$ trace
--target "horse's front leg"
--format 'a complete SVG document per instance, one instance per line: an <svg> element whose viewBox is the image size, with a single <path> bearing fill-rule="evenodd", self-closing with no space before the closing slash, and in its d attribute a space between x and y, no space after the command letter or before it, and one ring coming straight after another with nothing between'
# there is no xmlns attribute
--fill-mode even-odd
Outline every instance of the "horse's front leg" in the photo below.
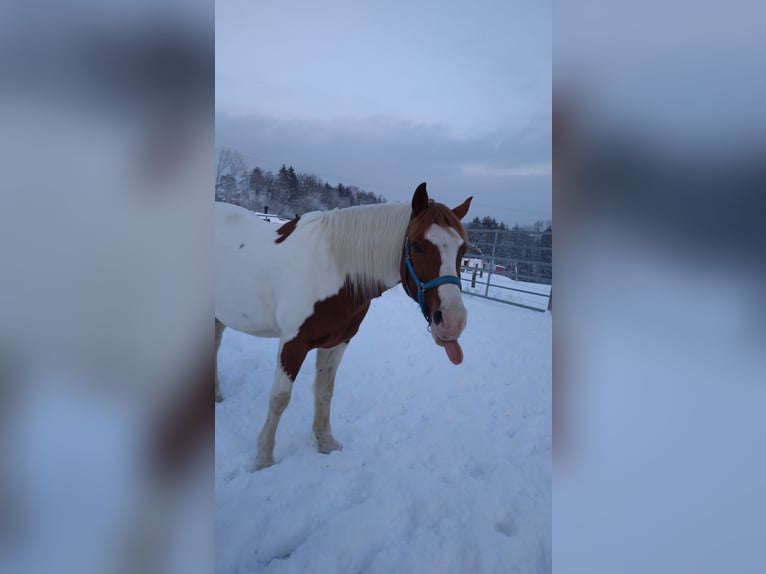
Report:
<svg viewBox="0 0 766 574"><path fill-rule="evenodd" d="M318 449L320 453L328 454L333 451L342 449L342 445L334 439L331 433L329 418L331 402L333 394L335 378L338 367L348 343L342 343L330 349L317 349L316 374L314 387L315 399L315 413L313 425L313 430L318 442Z"/></svg>
<svg viewBox="0 0 766 574"><path fill-rule="evenodd" d="M214 349L215 355L214 370L215 368L215 402L223 402L223 396L220 390L217 361L218 353L222 339L223 333L226 327L219 321L215 318L215 345Z"/></svg>
<svg viewBox="0 0 766 574"><path fill-rule="evenodd" d="M255 466L256 471L274 464L273 452L276 432L281 416L289 403L294 381L309 349L304 343L295 339L290 341L281 341L279 347L275 377L271 391L267 417L258 438L258 451Z"/></svg>

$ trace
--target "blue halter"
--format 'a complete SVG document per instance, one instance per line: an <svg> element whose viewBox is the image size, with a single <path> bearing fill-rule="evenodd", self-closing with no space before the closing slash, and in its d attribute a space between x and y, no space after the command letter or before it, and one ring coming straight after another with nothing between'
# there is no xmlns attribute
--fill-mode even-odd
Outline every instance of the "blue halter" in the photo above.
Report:
<svg viewBox="0 0 766 574"><path fill-rule="evenodd" d="M415 272L410 256L410 243L408 237L405 242L405 265L406 271L412 278L417 288L417 295L414 295L409 288L406 276L403 282L406 293L419 304L422 313L430 326L432 321L427 312L426 306L425 295L426 291L437 286L445 284L455 284L462 290L461 280L456 276L441 276L425 283L422 283Z"/></svg>

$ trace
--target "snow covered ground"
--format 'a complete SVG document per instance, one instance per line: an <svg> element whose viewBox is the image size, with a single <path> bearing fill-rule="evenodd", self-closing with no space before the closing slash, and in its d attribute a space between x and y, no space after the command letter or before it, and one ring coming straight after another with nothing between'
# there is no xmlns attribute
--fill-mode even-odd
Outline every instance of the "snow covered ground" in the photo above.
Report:
<svg viewBox="0 0 766 574"><path fill-rule="evenodd" d="M246 470L254 461L257 435L264 420L276 360L277 342L226 330L219 355L220 379L225 401L216 406L216 570L219 574L254 572L291 573L534 573L551 571L551 315L465 295L469 324L460 340L466 357L461 366L451 365L443 349L435 345L416 306L398 286L376 300L339 366L331 417L333 434L344 446L342 453L318 454L311 430L313 411L313 351L304 364L277 433L274 466L255 473Z"/></svg>
<svg viewBox="0 0 766 574"><path fill-rule="evenodd" d="M473 272L464 270L461 274L464 292L485 295L499 300L512 302L543 310L548 310L548 301L551 290L550 285L520 281L516 281L501 274L484 272L482 277L476 276L476 286L471 288L471 280ZM487 291L487 282L489 282L489 288Z"/></svg>
<svg viewBox="0 0 766 574"><path fill-rule="evenodd" d="M272 214L268 214L261 212L253 212L257 215L261 217L264 221L275 224L280 226L289 221L289 220Z"/></svg>

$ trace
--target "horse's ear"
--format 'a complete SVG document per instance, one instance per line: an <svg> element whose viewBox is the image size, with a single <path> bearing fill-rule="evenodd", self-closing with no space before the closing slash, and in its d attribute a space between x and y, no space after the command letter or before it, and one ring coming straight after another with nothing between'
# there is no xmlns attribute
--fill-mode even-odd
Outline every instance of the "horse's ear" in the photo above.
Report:
<svg viewBox="0 0 766 574"><path fill-rule="evenodd" d="M417 215L428 207L428 203L429 199L426 189L426 182L422 182L416 189L413 195L412 202L412 215L413 217Z"/></svg>
<svg viewBox="0 0 766 574"><path fill-rule="evenodd" d="M473 197L472 196L467 199L460 205L456 207L452 210L457 217L462 220L468 212Z"/></svg>

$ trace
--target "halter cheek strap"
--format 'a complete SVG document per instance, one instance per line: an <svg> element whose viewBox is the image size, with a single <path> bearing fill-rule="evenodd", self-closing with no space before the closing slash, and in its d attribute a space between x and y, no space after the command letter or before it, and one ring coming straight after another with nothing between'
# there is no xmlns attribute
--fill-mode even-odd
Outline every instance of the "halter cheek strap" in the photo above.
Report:
<svg viewBox="0 0 766 574"><path fill-rule="evenodd" d="M405 242L405 265L406 273L410 275L417 287L417 291L414 295L410 289L405 275L404 288L409 297L416 301L420 306L421 311L427 322L430 328L431 320L427 312L425 297L426 291L444 284L455 284L462 290L461 280L456 276L441 276L425 283L422 283L415 272L410 256L410 243L408 237Z"/></svg>

